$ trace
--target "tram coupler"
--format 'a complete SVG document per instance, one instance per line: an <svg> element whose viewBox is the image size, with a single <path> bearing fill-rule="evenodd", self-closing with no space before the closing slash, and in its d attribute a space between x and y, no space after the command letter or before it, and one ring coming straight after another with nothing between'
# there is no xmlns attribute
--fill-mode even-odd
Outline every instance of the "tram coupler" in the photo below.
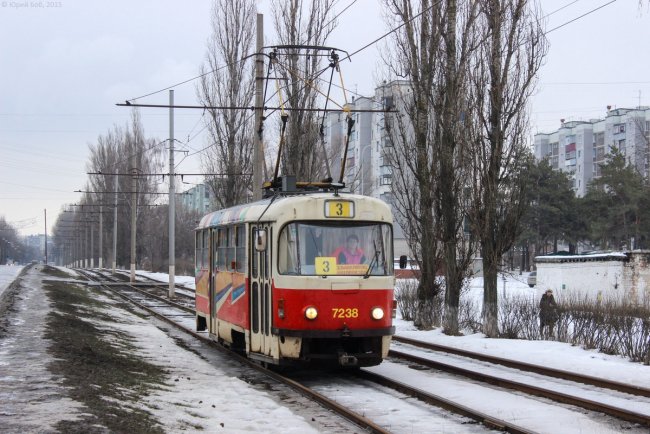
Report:
<svg viewBox="0 0 650 434"><path fill-rule="evenodd" d="M358 360L356 356L353 356L346 353L340 353L338 359L340 365L343 366L357 366L358 364Z"/></svg>

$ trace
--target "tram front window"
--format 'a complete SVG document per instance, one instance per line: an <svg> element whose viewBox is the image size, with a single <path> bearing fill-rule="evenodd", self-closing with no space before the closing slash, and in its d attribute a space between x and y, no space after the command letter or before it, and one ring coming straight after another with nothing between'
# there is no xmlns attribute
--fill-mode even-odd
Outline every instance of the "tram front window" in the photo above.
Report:
<svg viewBox="0 0 650 434"><path fill-rule="evenodd" d="M281 274L304 275L361 275L380 276L389 275L393 273L392 246L392 235L390 226L382 223L368 223L351 226L336 226L303 222L289 224L283 228L280 234L278 250L279 270Z"/></svg>

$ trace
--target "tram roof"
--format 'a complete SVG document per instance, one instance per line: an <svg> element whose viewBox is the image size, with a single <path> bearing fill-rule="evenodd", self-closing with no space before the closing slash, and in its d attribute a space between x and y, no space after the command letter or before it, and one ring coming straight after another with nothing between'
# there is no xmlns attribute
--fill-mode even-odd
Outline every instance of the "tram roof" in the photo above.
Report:
<svg viewBox="0 0 650 434"><path fill-rule="evenodd" d="M254 202L239 205L207 214L202 217L196 229L201 229L209 227L255 221L259 220L266 221L274 221L290 211L294 206L304 210L319 211L308 206L319 200L332 199L353 200L357 205L368 204L360 209L355 220L382 220L388 223L392 223L392 216L389 205L382 200L366 196L349 193L340 193L336 196L330 192L318 192L314 193L291 195L281 195L270 197ZM311 219L324 219L323 213L318 217L311 217ZM370 207L375 210L374 216L368 212ZM310 219L306 215L304 219ZM383 214L383 218L379 217Z"/></svg>

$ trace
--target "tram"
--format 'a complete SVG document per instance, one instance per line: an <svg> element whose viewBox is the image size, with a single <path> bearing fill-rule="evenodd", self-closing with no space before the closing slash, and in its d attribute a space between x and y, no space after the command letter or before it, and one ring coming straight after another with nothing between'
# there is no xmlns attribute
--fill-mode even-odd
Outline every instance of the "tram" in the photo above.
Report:
<svg viewBox="0 0 650 434"><path fill-rule="evenodd" d="M391 320L395 317L392 213L388 205L380 200L365 196L343 193L336 190L302 191L281 191L259 201L213 212L204 216L195 231L196 249L196 325L198 331L206 331L211 338L254 359L270 365L309 364L359 367L377 365L387 356L394 327Z"/></svg>

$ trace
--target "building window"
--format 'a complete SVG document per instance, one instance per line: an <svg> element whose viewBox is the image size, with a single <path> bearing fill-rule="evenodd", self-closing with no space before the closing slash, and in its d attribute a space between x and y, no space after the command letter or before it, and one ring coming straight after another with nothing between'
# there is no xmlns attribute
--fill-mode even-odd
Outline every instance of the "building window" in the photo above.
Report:
<svg viewBox="0 0 650 434"><path fill-rule="evenodd" d="M380 179L380 185L391 185L392 183L392 174L385 174L387 175L382 175Z"/></svg>

